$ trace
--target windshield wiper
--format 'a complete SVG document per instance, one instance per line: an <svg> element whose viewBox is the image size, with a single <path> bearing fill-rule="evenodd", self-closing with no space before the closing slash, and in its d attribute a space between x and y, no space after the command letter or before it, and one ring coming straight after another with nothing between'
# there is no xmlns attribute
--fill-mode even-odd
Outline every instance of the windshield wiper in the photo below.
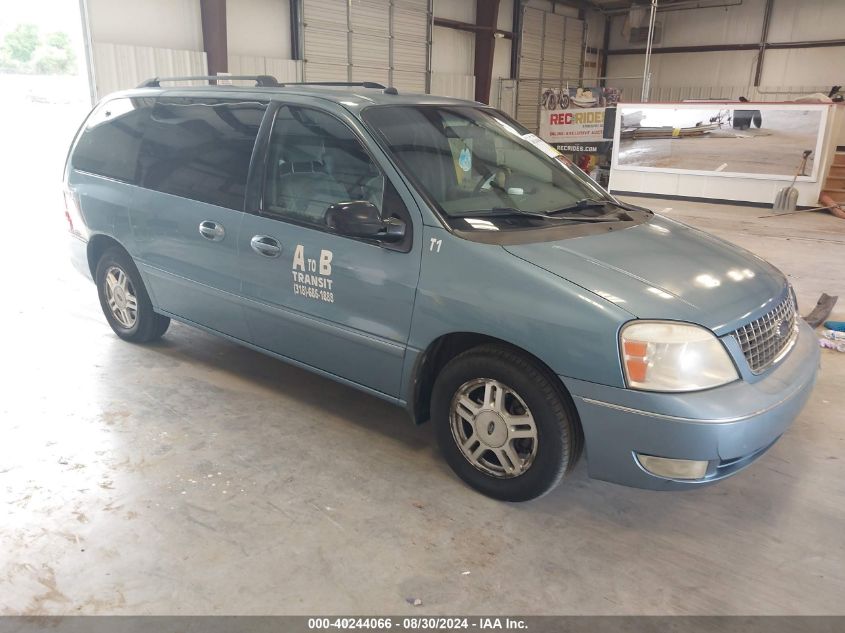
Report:
<svg viewBox="0 0 845 633"><path fill-rule="evenodd" d="M561 215L567 212L578 211L609 205L623 210L632 211L636 209L610 199L597 199L585 198L574 203L553 211L547 213L548 216L560 219L568 219L587 222L615 222L621 219L631 220L630 216L616 212L612 214L605 214L601 216L585 216L579 215L571 216Z"/></svg>
<svg viewBox="0 0 845 633"><path fill-rule="evenodd" d="M533 212L523 211L510 207L495 207L491 209L462 212L463 213L452 213L448 214L448 218L473 218L496 217L502 218L511 217L527 217L546 220L557 219L546 214Z"/></svg>

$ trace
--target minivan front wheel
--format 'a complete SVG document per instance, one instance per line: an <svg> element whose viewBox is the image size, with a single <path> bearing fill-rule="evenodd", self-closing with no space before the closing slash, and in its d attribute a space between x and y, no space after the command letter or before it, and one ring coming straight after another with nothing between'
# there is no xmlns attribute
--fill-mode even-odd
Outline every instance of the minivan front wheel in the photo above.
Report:
<svg viewBox="0 0 845 633"><path fill-rule="evenodd" d="M153 341L161 337L169 327L170 319L155 312L136 266L129 255L121 249L113 248L105 252L98 263L95 276L101 307L108 322L114 332L124 340L141 343Z"/></svg>
<svg viewBox="0 0 845 633"><path fill-rule="evenodd" d="M538 497L551 490L576 463L582 442L576 414L569 398L547 373L528 356L504 346L486 345L460 354L446 365L437 378L432 396L432 414L440 446L449 465L468 484L488 496L507 501L524 501Z"/></svg>

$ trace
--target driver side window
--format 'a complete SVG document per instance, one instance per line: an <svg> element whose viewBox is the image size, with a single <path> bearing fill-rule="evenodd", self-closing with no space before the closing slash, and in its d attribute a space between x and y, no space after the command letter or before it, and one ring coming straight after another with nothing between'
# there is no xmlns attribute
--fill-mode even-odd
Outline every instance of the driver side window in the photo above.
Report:
<svg viewBox="0 0 845 633"><path fill-rule="evenodd" d="M325 213L329 206L337 203L364 200L383 210L385 190L385 177L352 131L344 123L332 116L314 109L292 106L283 106L276 115L270 141L264 189L263 214L326 228Z"/></svg>

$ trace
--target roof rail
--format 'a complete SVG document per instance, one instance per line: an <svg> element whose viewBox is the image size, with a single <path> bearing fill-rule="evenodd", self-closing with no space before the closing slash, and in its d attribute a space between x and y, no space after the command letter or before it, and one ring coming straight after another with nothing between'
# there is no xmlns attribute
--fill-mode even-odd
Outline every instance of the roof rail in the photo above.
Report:
<svg viewBox="0 0 845 633"><path fill-rule="evenodd" d="M328 81L315 81L313 82L285 82L280 85L285 86L318 86L341 87L358 87L378 89L384 89L387 87L377 82L362 81L364 82L350 82Z"/></svg>
<svg viewBox="0 0 845 633"><path fill-rule="evenodd" d="M190 76L168 77L153 77L141 83L137 88L155 88L160 87L161 82L188 81L218 81L241 80L254 80L257 87L276 87L281 86L275 77L268 75L209 75L207 76Z"/></svg>

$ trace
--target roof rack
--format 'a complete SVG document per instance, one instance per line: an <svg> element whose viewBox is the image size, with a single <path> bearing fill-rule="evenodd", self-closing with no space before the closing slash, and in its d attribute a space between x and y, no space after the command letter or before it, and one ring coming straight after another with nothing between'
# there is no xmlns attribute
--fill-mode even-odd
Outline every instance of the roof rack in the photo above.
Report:
<svg viewBox="0 0 845 633"><path fill-rule="evenodd" d="M290 82L280 83L275 77L268 75L210 75L206 76L153 77L141 83L137 88L156 88L161 87L161 82L192 81L220 81L227 82L231 80L254 80L257 87L313 86L342 87L359 87L384 90L388 94L398 94L395 88L387 87L380 83L367 81L359 82L320 81L308 82Z"/></svg>
<svg viewBox="0 0 845 633"><path fill-rule="evenodd" d="M256 86L261 87L276 87L281 86L275 77L268 75L209 75L205 76L190 76L168 77L153 77L141 83L137 88L159 88L162 81L172 82L177 81L218 81L241 80L252 80L256 82Z"/></svg>
<svg viewBox="0 0 845 633"><path fill-rule="evenodd" d="M386 86L380 83L367 81L359 82L320 81L316 81L312 82L285 82L280 85L285 86L317 86L340 87L359 87L377 89L386 89Z"/></svg>

